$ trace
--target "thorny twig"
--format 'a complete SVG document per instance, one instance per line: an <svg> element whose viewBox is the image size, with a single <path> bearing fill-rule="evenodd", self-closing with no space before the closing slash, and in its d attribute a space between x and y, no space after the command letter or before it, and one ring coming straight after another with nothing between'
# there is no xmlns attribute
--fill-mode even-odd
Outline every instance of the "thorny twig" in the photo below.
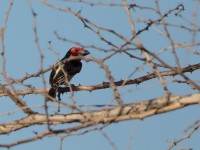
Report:
<svg viewBox="0 0 200 150"><path fill-rule="evenodd" d="M31 10L33 18L33 27L35 42L36 47L38 51L40 58L40 70L42 78L42 83L44 88L46 89L46 81L44 77L43 69L44 55L40 46L39 41L38 35L37 24L37 17L36 19L37 15L35 11L34 12L32 5L31 0L29 0L29 3ZM44 109L46 114L47 124L48 131L49 130L51 130L49 122L49 115L47 103L47 96L46 92L47 94L46 90L43 94L44 94L44 107L45 105Z"/></svg>
<svg viewBox="0 0 200 150"><path fill-rule="evenodd" d="M163 77L166 76L174 76L182 74L187 72L191 72L191 73L196 70L200 69L200 64L196 64L194 65L190 65L186 67L182 68L173 68L169 71L166 71L160 72ZM135 84L139 84L149 80L157 77L158 76L154 73L152 73L147 75L133 79L125 80L116 81L114 82L115 86L121 86ZM76 86L72 86L72 90L75 91L90 91L102 89L109 88L110 86L110 82L103 82L103 83L95 85L88 86L80 85ZM38 89L33 88L29 89L20 91L16 91L16 94L19 95L37 94L41 94L45 92L43 89ZM70 91L69 87L59 87L58 90L61 93L68 92ZM0 93L0 97L7 96L9 96L5 93ZM187 83L189 83L188 81ZM88 59L89 61L89 58Z"/></svg>
<svg viewBox="0 0 200 150"><path fill-rule="evenodd" d="M185 140L186 139L190 138L199 128L200 127L200 123L196 124L195 125L188 134L185 135L179 139L174 140L170 146L169 146L168 150L171 150L181 142Z"/></svg>

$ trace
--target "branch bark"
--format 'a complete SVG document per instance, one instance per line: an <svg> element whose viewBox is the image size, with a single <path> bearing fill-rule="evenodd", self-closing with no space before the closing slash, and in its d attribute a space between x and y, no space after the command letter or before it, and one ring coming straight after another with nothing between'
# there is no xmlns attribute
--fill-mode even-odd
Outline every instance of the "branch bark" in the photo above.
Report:
<svg viewBox="0 0 200 150"><path fill-rule="evenodd" d="M0 134L7 134L17 130L35 125L42 124L47 124L47 122L51 125L55 125L68 123L72 123L76 122L82 124L84 124L88 122L92 122L94 123L90 126L94 125L102 123L102 124L106 124L114 122L118 122L126 120L137 119L142 119L159 114L168 112L185 107L191 105L200 104L200 93L195 93L197 94L186 95L182 95L178 96L170 95L168 102L164 97L162 97L158 98L141 102L128 104L122 106L118 106L108 109L99 110L83 111L80 113L61 114L57 115L50 115L48 118L48 122L47 119L46 114L31 114L26 117L19 120L14 121L6 123L0 124Z"/></svg>

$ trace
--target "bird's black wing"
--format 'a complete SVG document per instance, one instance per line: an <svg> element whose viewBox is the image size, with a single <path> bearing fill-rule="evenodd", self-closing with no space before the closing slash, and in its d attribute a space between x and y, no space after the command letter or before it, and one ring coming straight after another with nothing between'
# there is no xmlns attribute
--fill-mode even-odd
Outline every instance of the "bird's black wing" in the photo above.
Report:
<svg viewBox="0 0 200 150"><path fill-rule="evenodd" d="M53 69L52 70L51 74L50 75L49 82L52 86L55 85L60 85L65 84L66 81L65 76L67 76L67 80L70 81L73 77L76 74L80 72L82 67L82 63L79 61L71 61L67 62L63 65L58 66ZM66 74L63 73L65 72Z"/></svg>
<svg viewBox="0 0 200 150"><path fill-rule="evenodd" d="M63 84L65 79L63 78L65 78L64 75L63 70L61 69L63 65L62 64L58 66L54 68L53 68L49 78L49 83L52 85L56 84L54 85L59 85Z"/></svg>

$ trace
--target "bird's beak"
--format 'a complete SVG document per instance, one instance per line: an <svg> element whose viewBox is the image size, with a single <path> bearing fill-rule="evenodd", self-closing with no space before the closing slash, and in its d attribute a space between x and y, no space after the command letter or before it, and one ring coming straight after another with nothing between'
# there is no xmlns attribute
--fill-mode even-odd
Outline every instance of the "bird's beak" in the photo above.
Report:
<svg viewBox="0 0 200 150"><path fill-rule="evenodd" d="M89 55L91 53L87 50L82 50L77 53L81 54L83 56Z"/></svg>

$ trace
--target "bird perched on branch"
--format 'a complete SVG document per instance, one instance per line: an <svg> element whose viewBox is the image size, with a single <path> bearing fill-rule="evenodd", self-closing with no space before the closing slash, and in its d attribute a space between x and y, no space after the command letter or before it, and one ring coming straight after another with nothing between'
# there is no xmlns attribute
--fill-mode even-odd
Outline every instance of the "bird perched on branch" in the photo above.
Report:
<svg viewBox="0 0 200 150"><path fill-rule="evenodd" d="M69 49L69 50L66 54L58 63L55 68L53 68L49 78L49 82L51 86L48 93L51 97L55 98L58 88L60 85L64 85L68 86L69 85L69 81L73 78L73 76L81 71L82 65L80 56L81 57L85 56L89 54L90 54L90 52L80 47L73 47Z"/></svg>

